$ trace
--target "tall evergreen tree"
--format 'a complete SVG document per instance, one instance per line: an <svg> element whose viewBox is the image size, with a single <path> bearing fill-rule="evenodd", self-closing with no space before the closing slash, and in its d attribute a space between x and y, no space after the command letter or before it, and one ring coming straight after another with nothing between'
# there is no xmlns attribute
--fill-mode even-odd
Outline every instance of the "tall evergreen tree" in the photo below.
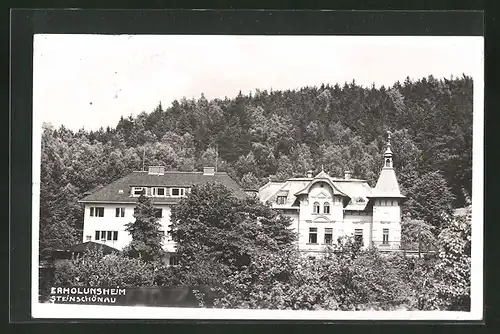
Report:
<svg viewBox="0 0 500 334"><path fill-rule="evenodd" d="M126 231L130 233L132 237L131 243L126 247L125 252L129 254L132 257L139 257L146 261L160 260L164 254L163 247L164 231L161 230L162 227L158 220L156 208L153 205L150 198L143 193L138 199L138 201L134 215L135 221L130 223L126 224Z"/></svg>
<svg viewBox="0 0 500 334"><path fill-rule="evenodd" d="M440 233L446 220L453 214L453 205L454 197L449 188L446 181L440 172L429 172L420 177L409 190L408 200L405 204L404 210L412 219L419 219L433 226L435 233Z"/></svg>

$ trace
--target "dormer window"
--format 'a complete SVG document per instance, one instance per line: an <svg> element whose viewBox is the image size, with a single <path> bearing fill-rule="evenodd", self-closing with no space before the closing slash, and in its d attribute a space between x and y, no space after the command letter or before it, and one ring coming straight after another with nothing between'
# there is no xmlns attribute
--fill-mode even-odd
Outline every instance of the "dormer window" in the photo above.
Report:
<svg viewBox="0 0 500 334"><path fill-rule="evenodd" d="M284 205L286 201L286 198L288 197L284 196L277 196L277 204L282 205Z"/></svg>
<svg viewBox="0 0 500 334"><path fill-rule="evenodd" d="M144 192L145 194L145 188L143 187L132 187L132 196L137 197L138 197Z"/></svg>
<svg viewBox="0 0 500 334"><path fill-rule="evenodd" d="M164 187L153 187L152 190L152 196L157 197L165 197L166 193L166 191Z"/></svg>
<svg viewBox="0 0 500 334"><path fill-rule="evenodd" d="M185 196L185 189L183 188L171 188L170 191L172 197L181 197Z"/></svg>

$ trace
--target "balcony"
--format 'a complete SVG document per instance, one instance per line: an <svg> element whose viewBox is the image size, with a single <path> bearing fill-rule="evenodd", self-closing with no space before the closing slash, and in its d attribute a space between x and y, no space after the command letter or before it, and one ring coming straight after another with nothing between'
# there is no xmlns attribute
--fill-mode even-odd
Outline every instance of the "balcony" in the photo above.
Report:
<svg viewBox="0 0 500 334"><path fill-rule="evenodd" d="M414 242L410 243L406 243L398 241L390 241L386 242L380 241L372 241L372 247L377 249L382 252L386 252L397 251L412 255L419 256L423 254L435 254L440 250L434 245L427 245L424 243L420 243Z"/></svg>

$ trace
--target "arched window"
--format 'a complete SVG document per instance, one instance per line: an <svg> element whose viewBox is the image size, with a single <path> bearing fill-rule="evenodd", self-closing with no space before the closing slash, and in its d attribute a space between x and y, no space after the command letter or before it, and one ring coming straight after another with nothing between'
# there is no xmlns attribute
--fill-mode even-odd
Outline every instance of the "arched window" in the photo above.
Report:
<svg viewBox="0 0 500 334"><path fill-rule="evenodd" d="M329 214L330 212L330 204L327 202L325 202L324 205L324 214Z"/></svg>
<svg viewBox="0 0 500 334"><path fill-rule="evenodd" d="M320 204L317 202L315 202L313 206L313 211L315 214L319 214L320 212Z"/></svg>

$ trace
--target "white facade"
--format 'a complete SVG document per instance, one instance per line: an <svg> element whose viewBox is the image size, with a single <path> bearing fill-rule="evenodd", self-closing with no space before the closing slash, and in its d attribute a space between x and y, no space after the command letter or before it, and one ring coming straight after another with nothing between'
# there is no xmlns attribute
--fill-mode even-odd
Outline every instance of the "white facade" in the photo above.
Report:
<svg viewBox="0 0 500 334"><path fill-rule="evenodd" d="M261 188L260 199L264 202L270 202L272 207L279 210L292 219L291 228L298 233L298 245L300 250L308 253L323 252L325 246L336 242L339 237L350 236L360 239L364 248L376 247L383 250L399 249L401 237L401 198L382 199L370 197L369 191L364 194L355 194L354 198L363 197L364 205L354 205L351 196L338 194L344 182L333 178L327 179L323 176L309 179L310 187L306 194L288 194L294 205L284 206L279 204L278 193L287 187L293 189L293 183L300 183L307 179L290 179L275 187L276 193L266 198L266 186ZM349 180L348 182L357 183L358 187L352 187L362 189L363 180Z"/></svg>
<svg viewBox="0 0 500 334"><path fill-rule="evenodd" d="M83 238L82 242L93 241L93 242L102 243L117 249L122 249L132 241L131 235L125 230L127 224L136 220L133 216L136 204L126 203L99 203L85 203L84 225L83 232ZM164 251L175 252L175 245L167 231L170 220L171 207L168 205L161 205L159 204L154 207L162 210L162 216L159 220L165 233ZM103 211L103 216L99 211Z"/></svg>
<svg viewBox="0 0 500 334"><path fill-rule="evenodd" d="M298 245L300 250L306 253L314 253L323 252L327 245L336 243L339 237L352 236L365 248L375 247L381 250L396 250L400 248L401 238L401 204L405 197L400 192L392 162L392 155L390 137L384 154L383 165L379 179L375 187L371 188L365 180L353 179L350 172L346 172L344 178L334 178L322 171L313 178L312 171L307 172L307 177L299 178L292 178L282 182L270 182L259 189L259 197L261 201L270 203L273 208L280 210L287 216L293 219L291 228L298 233Z"/></svg>

